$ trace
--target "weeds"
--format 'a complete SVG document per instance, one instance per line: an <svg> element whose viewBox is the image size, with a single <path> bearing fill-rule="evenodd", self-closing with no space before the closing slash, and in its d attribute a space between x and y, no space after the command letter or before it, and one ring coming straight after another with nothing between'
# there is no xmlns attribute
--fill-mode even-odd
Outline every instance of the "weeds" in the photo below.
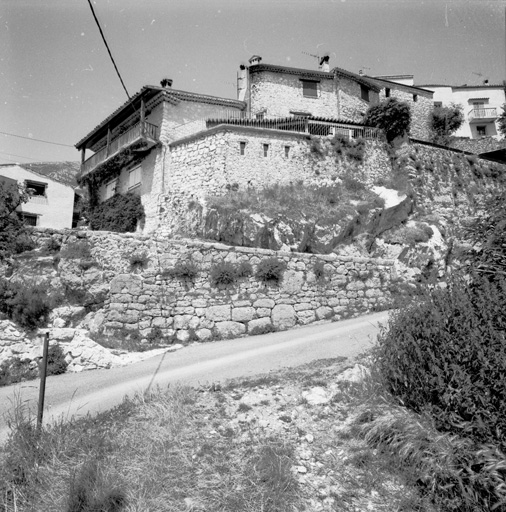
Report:
<svg viewBox="0 0 506 512"><path fill-rule="evenodd" d="M284 272L286 268L286 264L282 261L275 257L270 257L262 260L258 263L257 268L255 275L258 280L266 284L279 284L282 280Z"/></svg>

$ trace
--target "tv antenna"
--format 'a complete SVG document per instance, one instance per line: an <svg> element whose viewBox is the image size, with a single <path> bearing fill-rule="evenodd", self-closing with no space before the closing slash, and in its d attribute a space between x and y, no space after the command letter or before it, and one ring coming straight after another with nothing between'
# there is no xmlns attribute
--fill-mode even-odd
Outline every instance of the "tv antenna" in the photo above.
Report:
<svg viewBox="0 0 506 512"><path fill-rule="evenodd" d="M314 54L309 53L309 52L304 51L300 52L311 57L315 58L319 60L323 57L322 56Z"/></svg>

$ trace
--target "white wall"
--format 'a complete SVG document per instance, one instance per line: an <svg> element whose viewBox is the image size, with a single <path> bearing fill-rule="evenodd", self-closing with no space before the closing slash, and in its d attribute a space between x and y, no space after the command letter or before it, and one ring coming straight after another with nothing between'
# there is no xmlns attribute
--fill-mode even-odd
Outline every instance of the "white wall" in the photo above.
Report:
<svg viewBox="0 0 506 512"><path fill-rule="evenodd" d="M72 227L72 223L74 200L74 190L69 186L60 183L40 174L25 169L17 164L10 166L0 167L0 175L16 180L22 184L27 180L47 184L46 189L46 196L34 196L27 203L23 203L20 210L24 212L37 215L37 226L59 229Z"/></svg>

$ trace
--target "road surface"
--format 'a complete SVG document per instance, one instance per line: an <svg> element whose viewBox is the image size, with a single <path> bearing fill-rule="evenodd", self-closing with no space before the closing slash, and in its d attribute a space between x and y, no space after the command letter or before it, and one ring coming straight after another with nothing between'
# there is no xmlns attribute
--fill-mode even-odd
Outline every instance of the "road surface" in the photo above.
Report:
<svg viewBox="0 0 506 512"><path fill-rule="evenodd" d="M69 418L104 411L120 403L126 395L130 396L178 382L193 385L216 383L232 378L247 377L283 368L297 366L316 360L341 356L353 357L374 344L380 323L386 323L389 312L381 312L343 321L313 325L269 334L188 346L176 352L170 352L124 367L107 370L97 370L47 377L44 422L49 422L56 418ZM21 403L31 411L32 417L36 417L39 386L38 380L0 388L0 444L5 441L8 434L7 419L11 414L16 403Z"/></svg>

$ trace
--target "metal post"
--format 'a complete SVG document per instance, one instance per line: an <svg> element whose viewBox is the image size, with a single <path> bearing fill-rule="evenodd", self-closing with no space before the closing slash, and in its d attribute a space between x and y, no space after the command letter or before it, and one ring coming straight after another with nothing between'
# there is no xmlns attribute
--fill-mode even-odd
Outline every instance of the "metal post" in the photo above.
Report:
<svg viewBox="0 0 506 512"><path fill-rule="evenodd" d="M40 429L42 425L44 404L45 394L46 378L47 368L48 348L49 344L49 332L46 332L44 340L43 349L43 355L42 362L40 368L40 378L41 378L39 394L38 410L37 421L37 429Z"/></svg>

